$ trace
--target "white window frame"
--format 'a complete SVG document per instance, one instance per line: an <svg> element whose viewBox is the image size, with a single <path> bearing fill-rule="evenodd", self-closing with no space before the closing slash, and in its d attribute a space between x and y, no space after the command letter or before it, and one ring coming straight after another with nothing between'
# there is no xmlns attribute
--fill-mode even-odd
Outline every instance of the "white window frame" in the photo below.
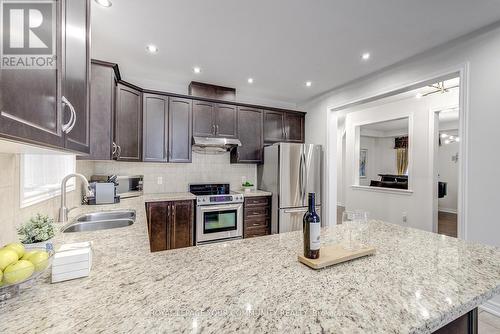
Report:
<svg viewBox="0 0 500 334"><path fill-rule="evenodd" d="M24 208L30 206L40 203L61 195L61 191L60 190L61 186L60 182L58 185L46 190L40 190L41 193L27 197L26 198L24 184L25 154L20 154L20 161L19 159L20 166L19 170L20 188L20 208ZM75 182L75 178L68 180L66 188L66 192L74 191L76 189ZM73 155L73 165L70 171L67 171L67 174L75 173L76 167L76 159ZM67 155L58 155L61 156L69 156Z"/></svg>

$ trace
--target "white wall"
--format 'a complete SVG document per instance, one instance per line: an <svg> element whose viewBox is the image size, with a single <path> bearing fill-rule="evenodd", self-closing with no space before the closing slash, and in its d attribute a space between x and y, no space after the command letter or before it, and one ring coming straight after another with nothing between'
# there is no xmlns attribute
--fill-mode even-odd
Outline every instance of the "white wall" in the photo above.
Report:
<svg viewBox="0 0 500 334"><path fill-rule="evenodd" d="M458 143L453 143L445 145L444 144L438 148L438 165L439 181L447 182L447 196L438 200L438 207L439 211L444 211L453 213L457 213L458 195L458 162L452 161L452 157L459 152L459 147Z"/></svg>
<svg viewBox="0 0 500 334"><path fill-rule="evenodd" d="M366 178L359 178L359 185L369 186L371 180L380 180L380 176L377 174L397 174L396 157L396 152L394 149L394 137L376 137L360 136L360 149L367 149L367 163Z"/></svg>
<svg viewBox="0 0 500 334"><path fill-rule="evenodd" d="M465 214L466 229L463 234L466 239L500 247L500 226L495 209L499 201L500 178L483 177L487 175L496 175L500 160L500 155L491 155L496 149L496 138L500 116L498 109L500 102L500 56L500 23L472 35L436 48L418 56L324 94L298 107L306 112L306 142L324 145L327 152L327 158L335 162L336 132L336 115L328 114L327 109L385 93L426 80L433 76L465 67L468 90L464 90L463 101L468 107L468 129L467 148L468 154L465 170L467 182L466 195L468 202ZM326 193L328 219L335 221L335 211L331 210L336 202L335 179L329 177L327 169L325 180L332 191ZM493 301L500 312L500 297ZM327 147L327 143L333 144L331 150Z"/></svg>
<svg viewBox="0 0 500 334"><path fill-rule="evenodd" d="M301 105L299 109L306 111L306 141L327 146L328 140L336 136L336 128L332 126L334 117L327 116L327 108L339 106L359 100L379 95L426 80L433 76L437 76L449 71L453 71L466 65L468 70L468 90L466 94L469 112L467 148L468 152L467 173L468 186L467 190L468 206L466 214L467 230L465 235L467 239L500 246L500 225L495 223L497 218L493 208L497 206L498 196L496 191L500 186L500 179L485 178L484 175L493 175L497 173L496 168L500 163L500 156L490 154L495 148L495 138L500 120L500 115L497 111L500 101L498 90L500 86L500 58L496 55L500 54L500 23L490 29L437 48L419 56L334 90ZM335 152L328 150L328 157L335 162ZM335 215L330 215L329 219L333 220Z"/></svg>

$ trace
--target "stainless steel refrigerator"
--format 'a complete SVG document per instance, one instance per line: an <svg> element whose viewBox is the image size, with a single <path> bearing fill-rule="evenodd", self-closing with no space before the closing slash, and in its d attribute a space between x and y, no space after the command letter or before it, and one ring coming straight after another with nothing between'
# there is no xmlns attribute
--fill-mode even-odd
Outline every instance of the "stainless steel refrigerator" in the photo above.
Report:
<svg viewBox="0 0 500 334"><path fill-rule="evenodd" d="M264 164L258 167L258 184L260 189L272 192L272 209L271 232L275 234L298 230L302 230L302 218L307 209L308 192L316 193L316 209L321 218L322 188L322 166L322 145L282 143L278 143L264 148Z"/></svg>

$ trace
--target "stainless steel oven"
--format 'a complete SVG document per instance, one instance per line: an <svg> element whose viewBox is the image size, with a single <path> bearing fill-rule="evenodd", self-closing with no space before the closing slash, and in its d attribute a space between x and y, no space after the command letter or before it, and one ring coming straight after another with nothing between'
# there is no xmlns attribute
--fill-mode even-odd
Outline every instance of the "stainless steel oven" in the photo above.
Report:
<svg viewBox="0 0 500 334"><path fill-rule="evenodd" d="M242 238L243 234L243 195L229 192L229 185L207 185L190 185L190 191L197 196L196 201L196 244L200 244Z"/></svg>
<svg viewBox="0 0 500 334"><path fill-rule="evenodd" d="M222 240L225 239L241 238L243 233L242 225L243 219L243 203L235 203L233 204L210 205L202 206L197 206L196 229L196 242L197 244Z"/></svg>

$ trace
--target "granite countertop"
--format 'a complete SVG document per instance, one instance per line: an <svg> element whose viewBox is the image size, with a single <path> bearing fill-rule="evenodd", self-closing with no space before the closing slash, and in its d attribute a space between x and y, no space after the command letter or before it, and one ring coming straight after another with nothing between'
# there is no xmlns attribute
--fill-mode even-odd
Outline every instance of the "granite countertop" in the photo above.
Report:
<svg viewBox="0 0 500 334"><path fill-rule="evenodd" d="M243 190L237 190L234 192L241 194L243 194L244 197L253 197L268 196L272 196L272 192L265 191L256 189L252 189L252 190L247 192Z"/></svg>
<svg viewBox="0 0 500 334"><path fill-rule="evenodd" d="M33 288L22 291L20 296L0 305L0 332L19 333L50 333L73 332L95 333L134 332L193 332L224 333L239 330L243 332L290 332L381 333L429 333L476 307L500 291L500 249L462 241L456 239L376 221L370 222L372 242L377 248L377 255L315 271L299 263L296 258L302 247L301 231L160 252L150 253L144 203L147 197L126 199L118 205L83 207L70 213L72 217L83 212L122 208L137 209L137 222L129 227L91 232L70 233L57 236L56 243L93 240L94 259L91 275L86 278L54 284L42 279ZM328 244L345 236L343 225L322 230L322 241Z"/></svg>
<svg viewBox="0 0 500 334"><path fill-rule="evenodd" d="M193 194L189 192L175 192L173 193L165 193L147 194L143 195L143 198L145 202L156 202L167 201L188 200L195 200L196 198L197 197Z"/></svg>

